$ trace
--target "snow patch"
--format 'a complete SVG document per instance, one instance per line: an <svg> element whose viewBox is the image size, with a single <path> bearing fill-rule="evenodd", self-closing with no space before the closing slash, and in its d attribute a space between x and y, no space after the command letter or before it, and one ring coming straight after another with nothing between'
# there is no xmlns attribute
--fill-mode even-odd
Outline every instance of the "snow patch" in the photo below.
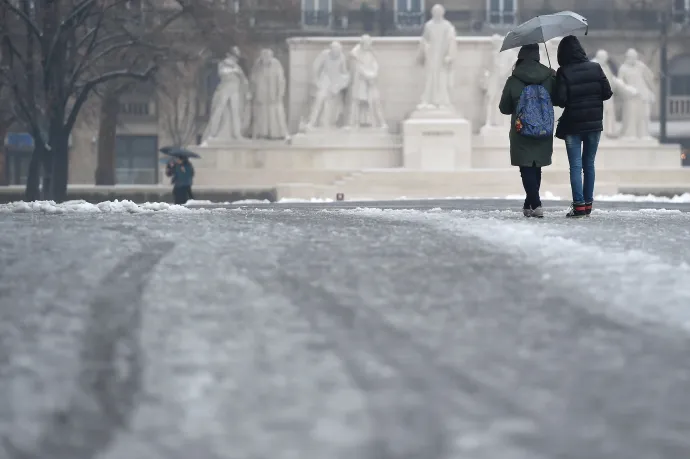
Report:
<svg viewBox="0 0 690 459"><path fill-rule="evenodd" d="M597 237L583 240L578 237L580 231L568 225L536 225L524 219L514 220L493 216L486 212L456 214L452 212L441 214L417 211L357 209L339 211L377 219L414 221L435 226L445 234L468 235L476 238L533 266L540 278L547 281L552 276L558 276L560 281L575 291L582 289L582 285L591 286L590 292L599 304L591 311L615 317L621 317L621 313L641 319L678 325L690 331L690 312L687 307L690 302L690 290L686 281L690 275L690 266L685 262L663 257L651 250L639 249L631 250L603 242ZM653 222L664 213L666 218L674 218L681 211L645 209L646 218ZM616 215L628 212L612 211ZM592 236L598 233L592 229Z"/></svg>
<svg viewBox="0 0 690 459"><path fill-rule="evenodd" d="M231 204L228 202L224 202L222 203L216 202L209 200L195 200L193 199L188 201L186 204L187 206L204 205L208 205L227 204Z"/></svg>
<svg viewBox="0 0 690 459"><path fill-rule="evenodd" d="M595 201L624 202L674 203L690 203L690 193L686 193L672 197L655 196L650 194L643 196L627 194L605 195L599 195L595 197ZM413 198L402 196L391 200L393 201L419 201L442 200L500 200L523 201L525 198L524 194L503 196L501 197L460 196L440 197ZM286 203L333 202L333 200L316 198L308 199L299 199L285 198L278 201L280 203ZM557 201L570 200L570 197L564 198L546 190L541 196L542 200L549 201ZM388 199L358 198L349 201L352 202L387 201Z"/></svg>
<svg viewBox="0 0 690 459"><path fill-rule="evenodd" d="M625 194L618 194L610 196L600 195L595 197L595 201L625 202L639 202L662 203L690 203L690 193L684 193L684 194L671 197L656 196L651 194L644 196Z"/></svg>
<svg viewBox="0 0 690 459"><path fill-rule="evenodd" d="M325 203L334 202L333 199L321 198L302 199L296 198L282 198L277 202L282 204L287 203Z"/></svg>
<svg viewBox="0 0 690 459"><path fill-rule="evenodd" d="M593 209L592 213L599 214L614 214L623 216L624 215L629 215L642 213L645 214L683 214L683 212L677 209L667 209L663 208L657 209L645 208L647 209L629 210L609 210Z"/></svg>
<svg viewBox="0 0 690 459"><path fill-rule="evenodd" d="M237 205L256 204L268 204L272 203L270 201L266 199L262 200L254 199L244 199L246 200L242 200L234 201L232 203L233 205Z"/></svg>
<svg viewBox="0 0 690 459"><path fill-rule="evenodd" d="M541 198L542 200L553 201L561 201L562 199L561 197L556 195L549 191L547 191L541 194ZM511 200L522 200L526 199L524 194L520 195L509 195L502 199Z"/></svg>
<svg viewBox="0 0 690 459"><path fill-rule="evenodd" d="M76 200L72 201L67 201L59 204L53 201L41 201L27 202L21 201L8 204L0 204L0 213L37 213L54 214L77 213L127 213L166 212L192 212L192 210L184 206L158 202L139 204L127 200L121 201L106 201L96 204L89 203L83 200Z"/></svg>

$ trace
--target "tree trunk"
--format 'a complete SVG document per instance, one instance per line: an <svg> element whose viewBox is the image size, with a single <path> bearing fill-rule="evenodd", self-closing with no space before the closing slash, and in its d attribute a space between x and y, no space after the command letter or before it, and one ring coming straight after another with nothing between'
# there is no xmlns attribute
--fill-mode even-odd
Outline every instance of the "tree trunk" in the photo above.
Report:
<svg viewBox="0 0 690 459"><path fill-rule="evenodd" d="M34 150L33 150L30 162L26 186L25 193L25 201L35 201L41 199L40 187L41 177L41 169L45 161L46 154L44 146L39 143L41 142L35 142Z"/></svg>
<svg viewBox="0 0 690 459"><path fill-rule="evenodd" d="M95 185L111 186L116 184L115 165L115 152L117 120L119 109L119 92L109 90L101 102L97 150L97 165L95 177Z"/></svg>
<svg viewBox="0 0 690 459"><path fill-rule="evenodd" d="M9 182L8 181L7 161L5 149L5 138L7 134L8 127L3 124L0 124L0 186L7 186Z"/></svg>
<svg viewBox="0 0 690 459"><path fill-rule="evenodd" d="M52 167L51 174L45 174L51 176L50 191L50 199L58 203L66 201L69 170L69 132L65 129L58 129L51 137L51 149L50 156L52 160Z"/></svg>

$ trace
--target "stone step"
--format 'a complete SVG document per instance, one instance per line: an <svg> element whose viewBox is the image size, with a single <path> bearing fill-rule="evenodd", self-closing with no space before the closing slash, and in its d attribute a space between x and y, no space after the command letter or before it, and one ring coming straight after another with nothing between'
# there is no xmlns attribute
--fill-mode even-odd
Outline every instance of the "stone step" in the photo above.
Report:
<svg viewBox="0 0 690 459"><path fill-rule="evenodd" d="M361 171L361 174L348 174L343 178L365 175L370 178L376 176L379 181L396 183L402 180L413 182L431 182L465 180L488 182L507 180L519 175L517 168L488 169L472 169L453 171L424 171L404 169L369 169ZM612 182L641 183L662 183L669 182L690 184L690 168L679 168L648 170L642 169L638 170L604 169L596 168L597 178L603 181ZM569 180L569 170L547 167L542 169L544 179L558 181Z"/></svg>
<svg viewBox="0 0 690 459"><path fill-rule="evenodd" d="M297 170L276 171L272 170L250 169L225 171L215 170L201 170L206 174L204 183L210 186L259 187L280 187L279 196L288 198L309 199L313 198L334 199L337 192L342 192L349 198L371 199L394 199L402 196L424 198L463 197L501 197L522 194L522 187L519 173L516 168L480 169L440 172L401 169L371 169L359 171ZM675 168L652 170L597 170L597 194L615 195L621 187L634 188L648 188L657 192L671 184L676 188L690 187L690 169ZM549 167L543 169L542 190L565 199L570 196L568 171Z"/></svg>
<svg viewBox="0 0 690 459"><path fill-rule="evenodd" d="M502 186L492 188L488 187L480 188L460 183L448 186L424 187L410 187L403 184L396 186L382 186L374 182L359 182L346 186L327 186L304 183L281 184L277 188L278 198L309 199L335 199L338 193L344 193L346 200L353 200L415 198L423 199L428 198L457 198L461 197L494 198L518 197L524 194L520 180ZM550 183L542 183L542 197L547 198L558 198L569 201L571 195L570 186L567 182L558 184ZM616 184L602 182L596 184L596 195L612 195L617 194L618 188Z"/></svg>
<svg viewBox="0 0 690 459"><path fill-rule="evenodd" d="M201 185L210 186L232 186L239 185L262 186L274 186L278 183L285 182L302 182L322 184L330 184L348 175L351 171L310 169L306 170L295 170L291 169L281 170L255 169L233 169L225 170L195 167L195 182ZM160 183L166 183L169 179L163 176Z"/></svg>

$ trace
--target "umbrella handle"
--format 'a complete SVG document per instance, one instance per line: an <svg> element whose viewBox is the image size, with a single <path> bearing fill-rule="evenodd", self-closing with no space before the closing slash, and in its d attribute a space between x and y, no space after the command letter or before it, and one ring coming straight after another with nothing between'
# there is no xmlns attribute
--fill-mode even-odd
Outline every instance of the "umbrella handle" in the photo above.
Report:
<svg viewBox="0 0 690 459"><path fill-rule="evenodd" d="M550 63L550 58L548 50L548 47L544 41L544 43L545 49L549 65L550 68L552 68L551 61Z"/></svg>
<svg viewBox="0 0 690 459"><path fill-rule="evenodd" d="M588 35L588 24L586 27L585 36Z"/></svg>

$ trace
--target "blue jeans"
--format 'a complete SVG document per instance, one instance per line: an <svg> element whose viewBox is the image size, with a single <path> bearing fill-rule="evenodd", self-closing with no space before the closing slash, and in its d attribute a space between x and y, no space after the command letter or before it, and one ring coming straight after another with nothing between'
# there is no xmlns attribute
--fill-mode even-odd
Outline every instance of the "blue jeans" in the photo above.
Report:
<svg viewBox="0 0 690 459"><path fill-rule="evenodd" d="M589 203L593 201L595 174L595 168L594 166L596 154L601 135L601 132L590 132L582 134L566 136L565 142L570 168L570 178L573 202L576 203Z"/></svg>

